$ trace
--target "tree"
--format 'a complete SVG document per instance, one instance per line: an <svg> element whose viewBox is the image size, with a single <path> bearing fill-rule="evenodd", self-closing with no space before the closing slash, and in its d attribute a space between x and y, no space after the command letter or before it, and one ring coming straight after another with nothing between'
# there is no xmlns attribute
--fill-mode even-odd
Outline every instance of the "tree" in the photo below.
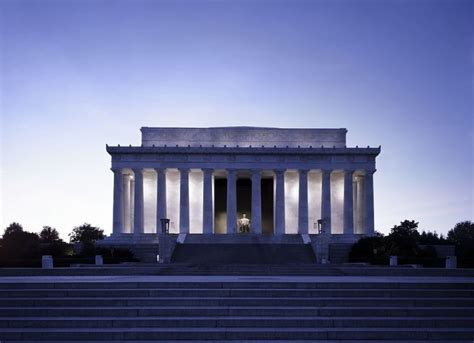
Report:
<svg viewBox="0 0 474 343"><path fill-rule="evenodd" d="M52 243L60 241L59 234L57 230L56 229L49 226L43 226L43 228L39 235L40 237L40 241L43 243Z"/></svg>
<svg viewBox="0 0 474 343"><path fill-rule="evenodd" d="M456 245L463 245L467 244L472 246L474 243L474 223L470 221L465 221L455 224L454 228L449 231L447 236L448 240Z"/></svg>
<svg viewBox="0 0 474 343"><path fill-rule="evenodd" d="M391 230L389 236L392 236L392 238L402 237L404 238L408 237L413 238L417 238L419 235L418 231L417 231L419 223L414 221L415 220L403 220L399 225L395 225Z"/></svg>
<svg viewBox="0 0 474 343"><path fill-rule="evenodd" d="M14 222L13 222L5 229L3 237L8 237L8 236L16 234L20 232L23 232L23 228L21 224Z"/></svg>
<svg viewBox="0 0 474 343"><path fill-rule="evenodd" d="M71 243L94 243L98 240L100 240L105 237L102 229L95 227L87 223L85 223L77 227L74 227L73 231L69 235Z"/></svg>
<svg viewBox="0 0 474 343"><path fill-rule="evenodd" d="M455 245L456 253L460 260L460 265L466 267L474 267L474 223L470 221L464 221L456 224L453 229L448 232L448 241Z"/></svg>
<svg viewBox="0 0 474 343"><path fill-rule="evenodd" d="M426 231L422 231L422 232L417 239L417 243L424 245L435 245L446 244L448 243L446 239L443 235L438 235L435 230L435 232Z"/></svg>
<svg viewBox="0 0 474 343"><path fill-rule="evenodd" d="M7 259L28 258L38 257L40 252L39 241L39 236L35 233L24 231L22 226L17 223L11 223L5 230L1 244L1 254L3 258Z"/></svg>
<svg viewBox="0 0 474 343"><path fill-rule="evenodd" d="M413 220L403 220L399 225L395 225L391 230L390 234L387 236L388 250L390 253L390 255L405 256L416 256L418 252L417 240L419 236L417 229L419 224Z"/></svg>

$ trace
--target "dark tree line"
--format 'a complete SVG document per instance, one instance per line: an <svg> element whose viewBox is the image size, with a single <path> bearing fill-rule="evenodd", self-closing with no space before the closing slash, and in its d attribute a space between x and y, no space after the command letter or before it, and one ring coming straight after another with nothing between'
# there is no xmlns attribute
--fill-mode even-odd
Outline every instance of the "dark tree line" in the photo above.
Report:
<svg viewBox="0 0 474 343"><path fill-rule="evenodd" d="M58 232L55 228L48 226L44 226L40 233L36 233L25 231L19 223L12 223L5 230L0 242L0 267L37 267L41 266L41 255L53 255L55 266L61 266L66 267L74 263L87 264L94 263L94 255L102 255L107 263L115 263L137 261L129 250L125 249L114 249L103 247L98 247L94 244L98 241L105 238L103 230L90 224L86 223L73 228L69 235L69 243L64 242L60 237Z"/></svg>
<svg viewBox="0 0 474 343"><path fill-rule="evenodd" d="M55 228L45 225L39 234L31 232L25 231L19 223L14 222L6 228L0 242L0 259L22 259L20 258L32 259L37 258L42 255L64 256L73 254L73 249L72 245L65 242L59 237L59 233ZM97 241L104 238L103 230L86 223L74 228L70 235L70 243L80 243L92 245Z"/></svg>
<svg viewBox="0 0 474 343"><path fill-rule="evenodd" d="M378 264L386 264L388 260L389 256L397 256L403 260L414 263L433 265L440 262L432 245L454 245L456 254L458 257L460 266L470 267L474 267L474 224L470 221L466 221L458 223L449 231L446 237L439 235L435 232L423 231L419 234L418 227L418 222L411 220L405 220L391 228L390 233L386 236L379 233L373 237L362 238L352 247L349 258L353 262L368 262Z"/></svg>

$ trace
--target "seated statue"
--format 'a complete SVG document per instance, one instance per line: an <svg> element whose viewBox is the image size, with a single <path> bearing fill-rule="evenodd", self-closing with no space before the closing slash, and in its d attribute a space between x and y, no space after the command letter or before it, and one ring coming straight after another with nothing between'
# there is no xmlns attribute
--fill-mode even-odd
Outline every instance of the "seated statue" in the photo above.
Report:
<svg viewBox="0 0 474 343"><path fill-rule="evenodd" d="M238 221L239 231L241 233L249 233L250 231L250 221L247 217L246 219L246 214L243 214L243 217Z"/></svg>

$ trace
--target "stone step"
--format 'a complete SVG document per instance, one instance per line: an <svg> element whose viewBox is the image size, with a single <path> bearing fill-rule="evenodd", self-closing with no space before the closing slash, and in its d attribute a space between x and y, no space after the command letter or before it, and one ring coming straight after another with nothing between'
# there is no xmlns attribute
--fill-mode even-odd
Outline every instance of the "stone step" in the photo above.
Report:
<svg viewBox="0 0 474 343"><path fill-rule="evenodd" d="M238 317L234 316L224 317L217 316L211 317L202 316L198 317L179 317L165 316L163 317L129 318L117 317L75 317L59 318L51 317L17 318L0 317L0 328L124 328L147 327L153 328L168 327L174 327L178 328L185 327L226 327L230 328L241 327L257 328L272 327L329 328L334 327L349 328L474 328L474 317L452 317L448 318L434 317L360 317L356 318L350 317L303 317L297 316L285 317L251 316Z"/></svg>
<svg viewBox="0 0 474 343"><path fill-rule="evenodd" d="M223 262L241 264L265 264L298 263L305 264L317 262L311 245L302 243L301 237L297 237L301 244L257 244L253 243L243 244L234 243L221 244L198 243L188 244L177 244L170 260L175 263L194 263L198 264L219 263Z"/></svg>
<svg viewBox="0 0 474 343"><path fill-rule="evenodd" d="M192 244L237 244L235 243L244 244L294 244L301 245L303 244L303 240L300 234L271 235L263 234L254 234L250 233L246 234L237 233L235 234L187 234L183 245Z"/></svg>
<svg viewBox="0 0 474 343"><path fill-rule="evenodd" d="M189 317L212 316L226 317L231 316L261 316L284 317L288 316L352 317L370 317L377 316L385 318L398 317L438 317L442 318L457 317L474 317L474 307L439 307L431 306L427 307L387 306L369 306L357 307L335 306L330 305L322 307L312 306L265 306L261 305L253 306L192 306L188 305L182 306L159 306L139 307L135 306L119 307L101 307L99 312L96 307L48 307L42 306L34 307L30 305L23 307L0 307L1 316L14 318L21 317L98 317L123 317L144 318L158 316L170 316Z"/></svg>
<svg viewBox="0 0 474 343"><path fill-rule="evenodd" d="M97 289L63 290L0 290L0 299L9 298L51 298L66 297L71 298L84 297L88 298L95 297L105 298L118 297L125 297L129 298L138 297L197 297L250 297L352 297L378 297L389 298L393 297L398 298L430 298L439 297L466 298L474 296L474 290L409 290L405 289L401 290L397 289L393 290L375 289L342 289L336 290L326 289L322 290L304 289L272 289L268 290L260 289L211 289L213 288L201 289L192 288L174 289L165 288L163 289L113 289L109 290Z"/></svg>
<svg viewBox="0 0 474 343"><path fill-rule="evenodd" d="M292 289L420 289L465 289L474 290L474 283L468 282L435 282L431 283L416 280L412 282L306 282L302 281L298 282L281 282L277 280L272 280L268 281L268 277L243 277L237 282L216 282L210 281L204 283L198 280L190 282L176 282L172 281L168 282L103 282L99 281L89 282L70 282L61 280L58 282L6 282L0 283L0 289L8 290L31 289L65 289L69 290L82 289L160 289L204 288L209 289L279 289L283 288ZM251 278L255 281L245 281Z"/></svg>
<svg viewBox="0 0 474 343"><path fill-rule="evenodd" d="M265 306L360 306L428 306L441 307L445 306L474 307L474 298L409 298L395 297L391 298L379 297L367 297L363 298L345 297L322 297L318 298L306 297L281 297L277 298L259 297L144 297L132 297L88 298L84 297L80 298L61 298L20 298L0 299L0 306L10 307L15 306L92 306L100 307L107 306L140 306L144 307L155 306L252 306L258 305Z"/></svg>
<svg viewBox="0 0 474 343"><path fill-rule="evenodd" d="M289 340L271 339L265 339L253 340L240 340L237 342L254 343L281 343L285 342L298 343L308 343L308 340L294 339ZM178 339L180 340L166 340L166 343L181 343L185 342L202 343L215 343L217 340L202 340L200 339L196 340L192 339L188 340ZM383 339L377 339L376 342L379 343L419 343L424 342L419 340L403 340L393 339L389 340ZM435 343L466 343L466 340L457 340L452 338L448 340L444 339L436 339ZM333 340L324 339L322 340L310 340L310 342L329 343L342 343L341 339ZM346 339L342 342L347 343L367 343L367 340L360 340ZM103 340L99 341L95 340L87 340L88 343L106 343L117 342L113 340ZM54 343L77 343L77 340L55 340ZM120 340L121 343L142 343L142 340ZM22 340L22 343L38 343L38 340Z"/></svg>
<svg viewBox="0 0 474 343"><path fill-rule="evenodd" d="M295 340L299 339L318 340L356 339L367 340L435 340L442 339L471 340L474 335L474 329L466 328L392 328L267 328L181 328L177 330L173 328L74 328L48 328L44 329L36 328L4 328L0 333L0 339L5 340L66 340L72 337L76 340L162 340L185 339L203 340L207 339L218 340L254 340L277 339Z"/></svg>
<svg viewBox="0 0 474 343"><path fill-rule="evenodd" d="M444 289L430 289L426 290L408 289L294 289L290 288L276 289L266 289L244 288L237 289L193 288L182 288L178 289L162 288L141 289L133 288L126 288L124 289L77 289L73 290L61 289L44 289L0 290L0 299L9 298L51 298L66 297L70 298L83 297L99 297L103 298L120 297L186 297L273 297L355 297L359 298L368 297L381 297L388 298L392 297L413 298L432 298L437 297L466 298L474 296L474 290Z"/></svg>

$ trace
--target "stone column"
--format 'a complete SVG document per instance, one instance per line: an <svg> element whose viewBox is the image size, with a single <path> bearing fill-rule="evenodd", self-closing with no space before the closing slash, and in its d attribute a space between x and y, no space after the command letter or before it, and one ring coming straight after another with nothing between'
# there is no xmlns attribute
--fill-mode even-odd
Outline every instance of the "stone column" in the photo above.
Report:
<svg viewBox="0 0 474 343"><path fill-rule="evenodd" d="M364 207L365 211L364 212L364 216L365 234L371 237L374 233L374 199L373 178L373 174L376 170L366 170L364 180Z"/></svg>
<svg viewBox="0 0 474 343"><path fill-rule="evenodd" d="M322 170L322 181L321 204L321 218L323 221L323 228L327 234L331 234L331 174L332 170Z"/></svg>
<svg viewBox="0 0 474 343"><path fill-rule="evenodd" d="M252 178L251 183L252 181L251 200L251 233L262 234L262 217L261 194L261 170L252 170Z"/></svg>
<svg viewBox="0 0 474 343"><path fill-rule="evenodd" d="M180 224L179 233L189 233L189 169L179 169L180 173Z"/></svg>
<svg viewBox="0 0 474 343"><path fill-rule="evenodd" d="M203 234L213 234L213 214L212 191L213 169L203 169Z"/></svg>
<svg viewBox="0 0 474 343"><path fill-rule="evenodd" d="M344 215L343 230L344 235L354 235L354 217L353 194L353 176L354 170L348 169L344 171L344 194L343 211Z"/></svg>
<svg viewBox="0 0 474 343"><path fill-rule="evenodd" d="M299 192L298 215L298 232L301 234L309 234L308 227L308 170L299 170Z"/></svg>
<svg viewBox="0 0 474 343"><path fill-rule="evenodd" d="M122 169L112 169L114 175L114 179L113 202L113 234L115 235L123 233L123 178Z"/></svg>
<svg viewBox="0 0 474 343"><path fill-rule="evenodd" d="M357 203L356 213L357 231L355 231L359 234L363 234L365 230L364 229L364 196L363 198L364 191L363 193L364 185L364 180L363 176L357 176L357 199L356 203Z"/></svg>
<svg viewBox="0 0 474 343"><path fill-rule="evenodd" d="M236 187L236 170L227 170L227 229L228 234L237 232L237 210Z"/></svg>
<svg viewBox="0 0 474 343"><path fill-rule="evenodd" d="M144 208L143 185L143 169L133 169L134 174L135 178L134 197L134 235L144 234Z"/></svg>
<svg viewBox="0 0 474 343"><path fill-rule="evenodd" d="M284 176L285 170L275 170L276 180L275 208L275 234L280 235L285 234L285 199L284 180Z"/></svg>
<svg viewBox="0 0 474 343"><path fill-rule="evenodd" d="M131 178L129 174L125 174L123 177L123 216L122 214L123 220L123 232L126 233L131 233L132 231L131 206Z"/></svg>
<svg viewBox="0 0 474 343"><path fill-rule="evenodd" d="M155 169L157 176L157 200L156 223L156 232L161 234L162 228L161 219L167 218L167 212L166 205L167 207L166 198L166 169L162 168L157 168Z"/></svg>

